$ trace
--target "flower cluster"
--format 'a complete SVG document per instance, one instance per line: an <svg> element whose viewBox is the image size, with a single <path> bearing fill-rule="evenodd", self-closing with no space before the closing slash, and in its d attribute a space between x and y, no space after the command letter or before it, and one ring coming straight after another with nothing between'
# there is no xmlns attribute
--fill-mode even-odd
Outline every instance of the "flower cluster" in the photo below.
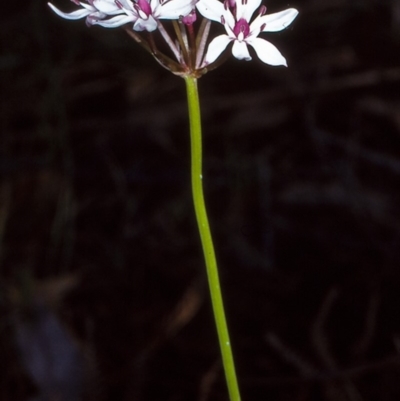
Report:
<svg viewBox="0 0 400 401"><path fill-rule="evenodd" d="M232 54L238 59L251 60L248 45L252 47L261 61L267 64L275 66L282 65L286 66L286 60L275 46L266 40L259 37L259 33L281 31L291 24L298 14L296 9L290 8L283 11L266 15L266 6L261 6L261 0L225 0L223 4L220 0L87 0L87 3L79 0L71 0L79 9L69 13L62 12L52 4L48 3L49 7L61 17L72 20L86 18L87 26L96 25L111 28L131 25L132 29L126 29L131 36L153 54L162 65L178 75L191 74L199 76L221 63L221 55L232 41ZM158 29L171 49L177 62L157 50L154 40L147 41L136 33L142 31L152 32ZM224 26L226 33L218 36L211 40L205 52L211 21L218 22ZM173 20L177 40L173 40L160 22L164 19ZM197 11L204 18L195 37L193 25L197 18ZM257 15L253 17L257 9Z"/></svg>

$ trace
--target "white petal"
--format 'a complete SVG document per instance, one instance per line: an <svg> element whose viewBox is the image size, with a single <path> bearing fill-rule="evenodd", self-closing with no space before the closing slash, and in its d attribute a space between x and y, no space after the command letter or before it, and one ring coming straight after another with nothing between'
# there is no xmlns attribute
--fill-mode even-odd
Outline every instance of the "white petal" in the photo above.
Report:
<svg viewBox="0 0 400 401"><path fill-rule="evenodd" d="M247 40L247 43L253 47L261 61L272 66L276 66L280 65L287 66L286 60L279 51L276 47L269 42L263 39L259 38L252 38L251 40Z"/></svg>
<svg viewBox="0 0 400 401"><path fill-rule="evenodd" d="M121 15L119 15L112 18L105 20L92 21L92 25L99 25L106 28L113 28L121 26L134 21L135 19L131 16Z"/></svg>
<svg viewBox="0 0 400 401"><path fill-rule="evenodd" d="M93 4L97 9L103 13L108 15L112 15L119 14L123 12L116 4L114 0L93 0Z"/></svg>
<svg viewBox="0 0 400 401"><path fill-rule="evenodd" d="M255 11L260 5L261 4L261 0L238 0L236 1L237 9L237 20L243 18L248 22L249 22L252 16Z"/></svg>
<svg viewBox="0 0 400 401"><path fill-rule="evenodd" d="M79 6L80 5L84 8L92 12L94 12L98 11L95 7L90 4L85 3L81 2L79 2ZM77 3L73 0L70 1L74 1L72 2Z"/></svg>
<svg viewBox="0 0 400 401"><path fill-rule="evenodd" d="M217 0L199 0L196 4L196 6L199 12L206 18L213 21L221 22L221 17L224 13L224 8L223 3Z"/></svg>
<svg viewBox="0 0 400 401"><path fill-rule="evenodd" d="M91 11L83 8L70 13L65 13L60 11L60 10L50 3L47 3L50 8L58 15L63 18L71 20L75 20L83 18L87 16L96 10Z"/></svg>
<svg viewBox="0 0 400 401"><path fill-rule="evenodd" d="M265 24L262 30L264 32L275 32L280 31L288 27L298 15L298 10L291 8L280 12L272 14L257 17L251 25L251 31L259 29Z"/></svg>
<svg viewBox="0 0 400 401"><path fill-rule="evenodd" d="M129 0L119 0L120 5L121 4L125 11L132 12L132 11L136 11L133 6L133 2L132 2Z"/></svg>
<svg viewBox="0 0 400 401"><path fill-rule="evenodd" d="M145 30L149 32L155 31L157 28L157 21L154 19L152 15L150 15L147 20L139 18L134 24L133 29L137 31L143 31Z"/></svg>
<svg viewBox="0 0 400 401"><path fill-rule="evenodd" d="M206 65L211 63L215 61L226 48L229 43L231 42L231 38L228 37L230 36L224 35L220 35L213 39L210 43L204 60L204 64Z"/></svg>
<svg viewBox="0 0 400 401"><path fill-rule="evenodd" d="M153 13L158 9L161 5L161 0L146 0L149 2L150 6L151 9Z"/></svg>
<svg viewBox="0 0 400 401"><path fill-rule="evenodd" d="M179 19L180 16L184 16L189 14L193 9L194 5L192 0L169 0L162 4L158 8L156 18L167 19Z"/></svg>
<svg viewBox="0 0 400 401"><path fill-rule="evenodd" d="M224 26L228 34L232 39L236 39L236 35L233 32L236 22L235 18L230 10L231 9L222 10L224 11L223 15L225 22ZM220 21L218 22L221 22L221 18Z"/></svg>
<svg viewBox="0 0 400 401"><path fill-rule="evenodd" d="M252 59L250 55L248 50L247 45L244 41L240 42L237 40L235 40L232 49L233 56L240 60L244 59L244 60L248 61Z"/></svg>

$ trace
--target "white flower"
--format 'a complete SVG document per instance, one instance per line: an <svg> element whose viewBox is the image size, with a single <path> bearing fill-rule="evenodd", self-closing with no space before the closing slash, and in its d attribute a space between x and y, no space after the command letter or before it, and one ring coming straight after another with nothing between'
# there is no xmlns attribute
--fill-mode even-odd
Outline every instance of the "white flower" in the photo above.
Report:
<svg viewBox="0 0 400 401"><path fill-rule="evenodd" d="M73 20L87 17L86 21L88 25L99 25L109 28L119 27L128 23L133 23L133 29L137 31L141 31L145 30L150 32L157 29L159 19L178 19L182 16L186 16L191 13L195 6L196 0L134 0L88 0L89 4L81 2L77 0L70 0L83 7L71 13L63 13L49 2L48 4L55 13L64 18Z"/></svg>
<svg viewBox="0 0 400 401"><path fill-rule="evenodd" d="M136 23L140 17L138 10L140 6L137 6L135 2L128 0L112 0L117 7L123 15L118 15L114 17L104 20L105 19L100 19L93 22L93 25L99 25L107 28L111 28L118 27L124 25L128 23L132 23L136 24ZM142 1L148 5L148 2L145 0ZM151 29L153 30L157 28Z"/></svg>
<svg viewBox="0 0 400 401"><path fill-rule="evenodd" d="M70 13L65 13L61 11L52 4L48 3L49 7L58 15L63 18L71 20L75 20L80 19L86 17L86 24L91 25L97 21L105 18L111 15L123 14L123 12L120 7L116 4L114 0L88 0L89 4L75 0L70 0L83 8L79 9Z"/></svg>
<svg viewBox="0 0 400 401"><path fill-rule="evenodd" d="M182 16L186 16L192 12L195 2L194 0L138 0L134 1L126 0L115 0L117 2L127 15L131 15L133 19L134 23L133 29L137 31L141 31L145 30L150 32L156 30L158 25L157 21L160 19L178 19ZM103 20L98 24L103 25Z"/></svg>
<svg viewBox="0 0 400 401"><path fill-rule="evenodd" d="M261 0L230 0L226 0L224 4L217 0L200 0L196 5L197 9L205 18L222 23L227 33L216 37L210 43L204 60L203 65L209 64L215 61L226 48L229 43L233 41L232 53L237 59L251 60L247 45L252 46L260 60L269 65L282 65L287 66L286 60L275 46L269 42L257 36L262 32L274 32L283 30L295 19L298 14L296 9L290 8L274 14L264 15L266 11L266 7L262 6L259 11L258 16L250 23L251 18L255 11L261 5Z"/></svg>

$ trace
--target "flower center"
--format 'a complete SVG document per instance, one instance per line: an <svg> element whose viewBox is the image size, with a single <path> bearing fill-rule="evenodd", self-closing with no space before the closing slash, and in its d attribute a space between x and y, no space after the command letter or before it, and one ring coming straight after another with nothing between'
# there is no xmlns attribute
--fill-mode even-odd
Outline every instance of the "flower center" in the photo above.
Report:
<svg viewBox="0 0 400 401"><path fill-rule="evenodd" d="M135 5L140 18L145 19L147 19L152 13L152 11L149 2L146 0L138 0L136 4Z"/></svg>
<svg viewBox="0 0 400 401"><path fill-rule="evenodd" d="M242 18L237 21L234 27L233 31L239 41L243 41L248 35L250 31L249 25L247 21L243 18Z"/></svg>

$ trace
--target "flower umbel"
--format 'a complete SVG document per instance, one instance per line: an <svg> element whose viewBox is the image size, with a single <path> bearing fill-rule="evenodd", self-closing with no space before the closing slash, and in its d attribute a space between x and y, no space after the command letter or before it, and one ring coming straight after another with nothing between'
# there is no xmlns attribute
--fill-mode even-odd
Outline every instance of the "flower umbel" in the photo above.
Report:
<svg viewBox="0 0 400 401"><path fill-rule="evenodd" d="M273 44L258 36L263 32L275 32L283 30L291 24L298 14L297 10L293 8L267 15L265 6L260 6L261 0L199 0L71 0L79 9L69 13L62 12L51 3L47 3L55 13L64 18L72 20L86 18L87 26L98 25L108 28L123 27L130 36L152 54L161 65L177 75L199 77L223 63L227 57L220 57L228 45L232 42L232 54L238 59L251 60L248 45L252 47L257 55L264 63L275 66L282 65L287 66L286 60ZM214 21L224 25L226 33L218 36L209 41L210 24ZM159 51L157 41L153 35L156 30L172 52L172 57ZM175 37L171 37L171 30L165 28L160 20L171 20ZM202 16L202 20L198 22L198 14ZM142 31L151 33L143 36Z"/></svg>
<svg viewBox="0 0 400 401"><path fill-rule="evenodd" d="M275 46L266 40L258 37L261 32L272 32L281 31L291 24L298 14L298 10L291 8L273 14L265 15L266 10L266 6L261 6L255 19L250 22L255 11L261 4L261 0L225 0L225 4L217 0L200 0L196 5L197 9L205 18L222 23L224 26L227 34L218 36L211 41L204 59L203 65L207 65L213 63L221 54L226 48L230 42L233 42L232 53L237 59L252 60L248 50L248 45L252 46L260 60L267 64L275 66L282 65L287 66L286 60Z"/></svg>

